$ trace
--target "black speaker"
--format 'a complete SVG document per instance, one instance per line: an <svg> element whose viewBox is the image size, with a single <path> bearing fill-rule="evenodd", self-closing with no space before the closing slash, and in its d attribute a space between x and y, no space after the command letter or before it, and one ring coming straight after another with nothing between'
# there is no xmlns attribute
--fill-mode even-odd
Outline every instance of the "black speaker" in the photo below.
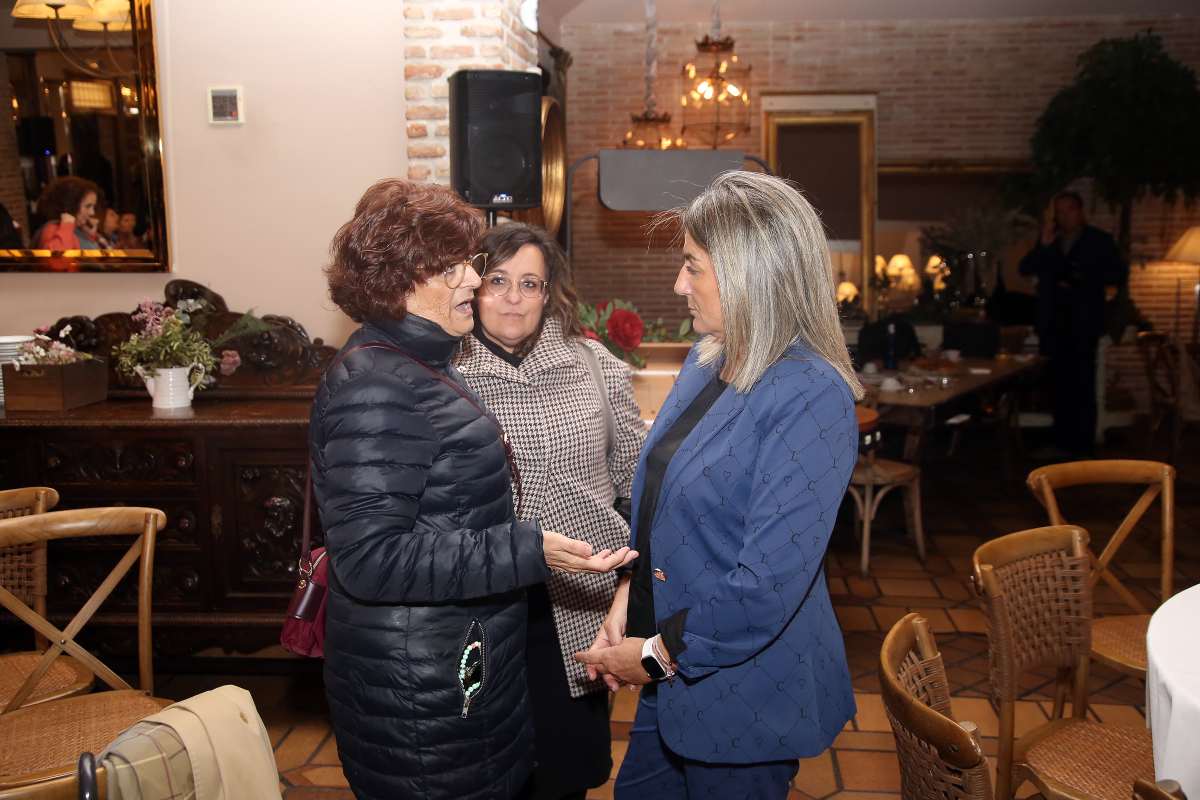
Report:
<svg viewBox="0 0 1200 800"><path fill-rule="evenodd" d="M22 117L17 127L19 155L33 157L56 154L56 145L52 118L48 116Z"/></svg>
<svg viewBox="0 0 1200 800"><path fill-rule="evenodd" d="M456 71L449 79L451 186L472 206L493 209L538 207L541 202L541 77L534 73L488 70Z"/></svg>

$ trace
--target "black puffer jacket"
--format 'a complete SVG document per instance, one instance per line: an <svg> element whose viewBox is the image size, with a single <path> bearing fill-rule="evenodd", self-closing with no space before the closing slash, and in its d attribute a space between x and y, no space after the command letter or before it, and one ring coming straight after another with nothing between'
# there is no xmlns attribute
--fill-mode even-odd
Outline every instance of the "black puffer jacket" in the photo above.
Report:
<svg viewBox="0 0 1200 800"><path fill-rule="evenodd" d="M325 683L340 757L349 783L358 798L510 798L520 789L530 770L532 737L527 709L525 663L526 587L547 578L538 524L515 522L505 452L496 426L456 392L406 356L385 349L359 349L328 371L314 401L310 430L314 484L331 565L326 641ZM462 385L448 361L460 341L425 319L410 315L402 321L367 323L351 337L343 351L373 340L400 347Z"/></svg>

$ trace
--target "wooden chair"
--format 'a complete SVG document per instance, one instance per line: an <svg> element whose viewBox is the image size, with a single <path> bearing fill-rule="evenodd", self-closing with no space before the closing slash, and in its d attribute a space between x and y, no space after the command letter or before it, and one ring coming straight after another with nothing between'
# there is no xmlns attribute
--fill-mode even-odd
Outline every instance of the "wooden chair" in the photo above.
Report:
<svg viewBox="0 0 1200 800"><path fill-rule="evenodd" d="M1102 578L1136 614L1108 616L1094 620L1092 628L1092 657L1116 669L1144 680L1147 668L1146 637L1150 616L1149 611L1133 592L1123 585L1109 567L1115 555L1156 498L1161 497L1161 553L1160 602L1170 598L1173 589L1174 517L1174 467L1160 462L1129 460L1094 460L1049 465L1035 470L1027 477L1027 485L1046 510L1052 525L1066 524L1054 494L1057 489L1075 486L1125 484L1144 485L1146 489L1121 522L1100 555L1089 554L1093 565L1088 585L1093 588Z"/></svg>
<svg viewBox="0 0 1200 800"><path fill-rule="evenodd" d="M23 602L44 617L46 612L47 576L46 542L36 542L0 548L0 586L6 587ZM94 683L94 676L73 658L65 657L56 662L24 703L29 705L88 692ZM0 491L0 520L43 513L54 508L60 499L56 490L46 487L31 487ZM37 634L35 640L38 650L0 655L0 708L6 708L18 689L23 676L33 669L47 645L45 638Z"/></svg>
<svg viewBox="0 0 1200 800"><path fill-rule="evenodd" d="M1170 779L1155 782L1144 779L1138 779L1134 784L1132 800L1186 800L1186 796L1178 782Z"/></svg>
<svg viewBox="0 0 1200 800"><path fill-rule="evenodd" d="M1180 382L1179 353L1170 337L1162 332L1146 331L1137 334L1136 342L1146 375L1150 396L1150 422L1147 445L1148 449L1153 448L1156 434L1165 426L1168 434L1168 463L1175 463L1182 435L1183 421L1180 409Z"/></svg>
<svg viewBox="0 0 1200 800"><path fill-rule="evenodd" d="M951 715L948 685L942 659L924 618L911 612L896 623L884 639L880 659L880 679L883 701L895 738L901 775L901 793L903 800L993 800L988 764L981 747L976 726L969 722L956 722Z"/></svg>
<svg viewBox="0 0 1200 800"><path fill-rule="evenodd" d="M869 575L870 541L873 520L884 497L895 488L904 489L907 529L915 540L919 557L922 562L927 558L922 521L920 490L920 468L912 464L876 457L874 447L859 458L852 475L848 491L854 501L856 509L856 519L861 523L861 556L860 569L863 576Z"/></svg>
<svg viewBox="0 0 1200 800"><path fill-rule="evenodd" d="M1010 800L1016 788L1028 778L1047 800L1129 800L1136 778L1154 778L1151 738L1144 726L1128 727L1102 724L1085 719L1092 613L1088 535L1081 527L1057 525L1009 534L980 545L973 556L973 580L980 593L988 627L992 702L997 706L999 719L996 798ZM1015 705L1023 673L1041 667L1057 668L1062 683L1071 682L1072 716L1064 719L1063 693L1055 698L1054 719L1014 740Z"/></svg>
<svg viewBox="0 0 1200 800"><path fill-rule="evenodd" d="M65 628L59 629L0 584L0 604L51 643L0 713L0 790L33 784L72 774L80 752L97 752L131 724L171 703L152 697L153 679L151 656L151 592L154 550L157 531L165 522L165 513L152 508L125 507L57 511L0 521L0 548L70 538L136 535L136 540ZM135 689L77 642L77 635L139 559L137 620L139 691ZM64 651L115 690L21 707Z"/></svg>

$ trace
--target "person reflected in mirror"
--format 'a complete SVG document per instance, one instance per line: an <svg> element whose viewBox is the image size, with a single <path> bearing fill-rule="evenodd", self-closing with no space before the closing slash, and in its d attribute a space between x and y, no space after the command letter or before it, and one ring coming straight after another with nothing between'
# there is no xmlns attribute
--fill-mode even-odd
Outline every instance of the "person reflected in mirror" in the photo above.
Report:
<svg viewBox="0 0 1200 800"><path fill-rule="evenodd" d="M643 447L633 484L633 534L640 556L619 584L614 602L590 649L576 656L613 689L641 686L641 696L614 794L617 800L726 798L784 800L800 759L824 752L854 715L855 703L841 631L831 603L824 566L826 548L859 453L855 401L862 397L839 322L827 237L817 212L788 181L758 172L734 171L722 174L688 206L665 217L682 227L682 261L674 291L685 298L700 341L693 348Z"/></svg>
<svg viewBox="0 0 1200 800"><path fill-rule="evenodd" d="M55 251L85 249L97 249L99 245L92 232L96 218L96 211L100 198L100 189L92 181L74 176L65 176L54 179L46 186L37 203L38 214L46 220L34 237L35 247Z"/></svg>
<svg viewBox="0 0 1200 800"><path fill-rule="evenodd" d="M526 492L523 516L584 539L596 550L616 550L629 543L629 525L613 505L620 498L627 498L646 428L634 396L630 367L599 343L585 337L576 312L576 298L562 249L544 230L516 222L492 227L479 246L487 265L476 298L477 319L472 336L465 337L455 365L496 415L509 437ZM614 574L556 573L529 590L528 673L537 765L522 800L583 800L587 790L606 783L612 771L607 689L601 681L589 678L573 654L589 646L614 597Z"/></svg>
<svg viewBox="0 0 1200 800"><path fill-rule="evenodd" d="M474 299L481 282L477 243L483 231L482 217L447 187L390 179L371 186L333 240L327 274L331 300L360 325L326 370L313 401L309 435L312 481L329 561L324 682L342 769L358 800L434 798L509 800L525 785L534 760L526 675L527 587L544 582L553 570L608 572L637 557L627 546L611 551L543 527L538 520L517 517L523 505L522 482L500 426L450 361L475 324Z"/></svg>
<svg viewBox="0 0 1200 800"><path fill-rule="evenodd" d="M144 249L147 245L145 239L136 233L138 218L135 213L126 211L120 214L115 241L116 248L129 250L136 249Z"/></svg>
<svg viewBox="0 0 1200 800"><path fill-rule="evenodd" d="M1128 267L1112 235L1087 223L1082 196L1075 192L1067 191L1057 194L1044 217L1039 242L1019 263L1019 273L1037 278L1039 350L1048 358L1053 393L1054 449L1034 452L1033 457L1056 460L1090 457L1094 452L1098 410L1096 377L1098 344L1104 330L1106 291L1128 280Z"/></svg>
<svg viewBox="0 0 1200 800"><path fill-rule="evenodd" d="M102 217L102 222L99 227L98 240L104 248L111 248L115 247L116 237L119 225L120 214L111 207L106 207L103 212Z"/></svg>

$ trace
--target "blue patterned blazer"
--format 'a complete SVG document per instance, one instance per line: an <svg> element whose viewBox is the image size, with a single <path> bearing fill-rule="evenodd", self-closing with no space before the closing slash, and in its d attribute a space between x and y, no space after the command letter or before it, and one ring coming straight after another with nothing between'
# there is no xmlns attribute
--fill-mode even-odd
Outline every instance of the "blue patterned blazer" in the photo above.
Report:
<svg viewBox="0 0 1200 800"><path fill-rule="evenodd" d="M857 427L853 395L839 374L811 349L797 343L744 395L728 387L684 441L669 464L653 519L650 543L653 593L657 622L688 608L683 636L686 650L677 656L680 677L658 686L658 723L661 736L672 751L687 758L715 763L751 763L811 756L825 750L856 711L842 635L829 598L822 558L857 457ZM716 373L697 364L698 350L693 348L645 443L633 486L644 480L647 454Z"/></svg>

